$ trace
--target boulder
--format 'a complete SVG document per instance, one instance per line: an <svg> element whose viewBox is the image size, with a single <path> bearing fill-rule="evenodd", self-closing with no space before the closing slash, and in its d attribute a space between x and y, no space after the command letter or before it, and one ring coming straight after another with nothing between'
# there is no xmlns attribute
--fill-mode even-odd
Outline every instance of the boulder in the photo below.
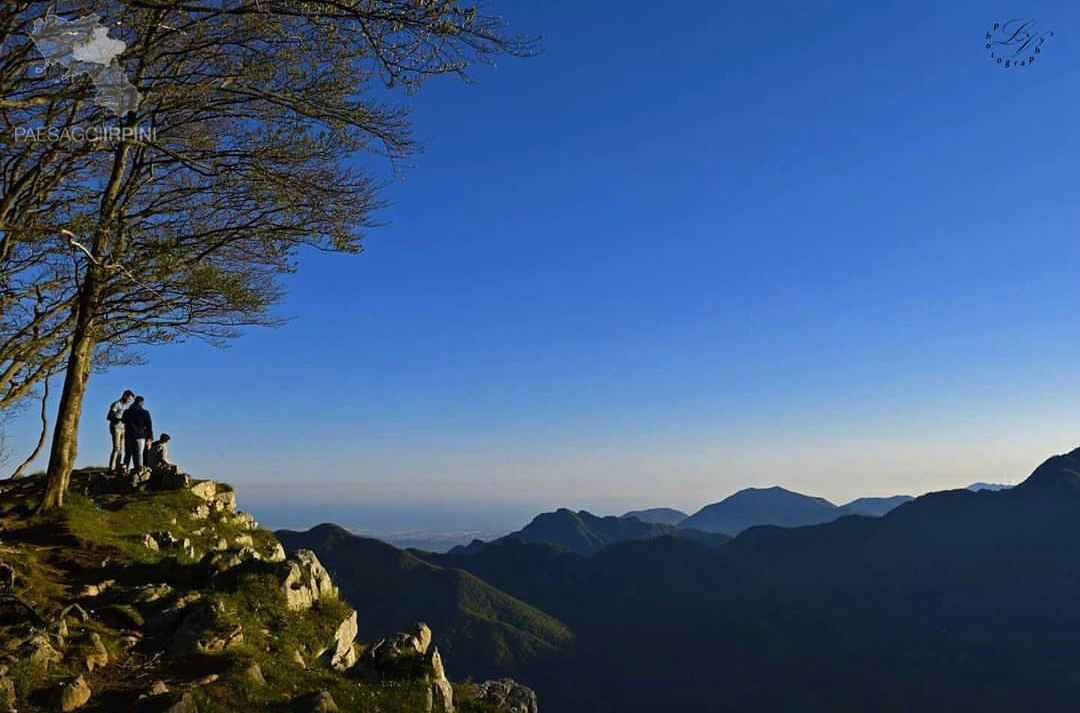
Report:
<svg viewBox="0 0 1080 713"><path fill-rule="evenodd" d="M233 520L236 525L249 530L253 530L258 528L258 524L254 517L248 513L237 511Z"/></svg>
<svg viewBox="0 0 1080 713"><path fill-rule="evenodd" d="M113 490L123 493L129 493L147 489L151 478L151 469L146 466L137 470L130 470L115 476L113 483Z"/></svg>
<svg viewBox="0 0 1080 713"><path fill-rule="evenodd" d="M265 685L266 681L261 669L258 663L253 663L244 670L244 674L247 679L259 685Z"/></svg>
<svg viewBox="0 0 1080 713"><path fill-rule="evenodd" d="M309 550L299 550L279 565L278 573L287 602L288 609L295 611L309 609L323 597L332 598L337 596L337 592L328 573L315 554Z"/></svg>
<svg viewBox="0 0 1080 713"><path fill-rule="evenodd" d="M154 602L172 594L172 587L166 583L159 584L146 584L135 588L132 601L141 604L146 604Z"/></svg>
<svg viewBox="0 0 1080 713"><path fill-rule="evenodd" d="M169 463L164 463L153 467L149 483L149 487L154 490L168 491L173 490L183 490L191 487L191 477L182 471L177 465Z"/></svg>
<svg viewBox="0 0 1080 713"><path fill-rule="evenodd" d="M0 673L0 713L7 713L16 711L15 705L16 701L16 692L14 680L8 676L8 672L5 670Z"/></svg>
<svg viewBox="0 0 1080 713"><path fill-rule="evenodd" d="M238 551L218 550L207 553L202 560L202 565L210 577L216 577L244 564L251 561L261 561L262 557L254 549L246 547Z"/></svg>
<svg viewBox="0 0 1080 713"><path fill-rule="evenodd" d="M213 499L217 492L218 483L211 480L201 480L199 481L194 481L190 487L191 493L197 497L205 501L209 501Z"/></svg>
<svg viewBox="0 0 1080 713"><path fill-rule="evenodd" d="M202 600L187 607L183 612L183 617L173 636L170 648L174 653L214 653L229 649L243 642L243 634L241 625L227 626L223 620L225 607L219 602Z"/></svg>
<svg viewBox="0 0 1080 713"><path fill-rule="evenodd" d="M453 694L453 689L451 684L444 679L432 681L428 693L428 710L432 713L454 713Z"/></svg>
<svg viewBox="0 0 1080 713"><path fill-rule="evenodd" d="M88 672L92 672L96 668L100 668L106 666L109 662L109 654L100 637L96 632L89 633L90 649L86 656L84 661Z"/></svg>
<svg viewBox="0 0 1080 713"><path fill-rule="evenodd" d="M83 586L78 595L81 598L93 598L99 596L111 587L115 582L115 580L106 580L99 583L93 584L87 584Z"/></svg>
<svg viewBox="0 0 1080 713"><path fill-rule="evenodd" d="M80 675L61 684L58 695L59 710L63 713L68 713L82 707L90 700L92 693L84 678Z"/></svg>
<svg viewBox="0 0 1080 713"><path fill-rule="evenodd" d="M337 628L332 643L325 653L324 657L328 665L335 670L344 671L352 667L356 662L356 656L354 642L358 632L357 611L352 611Z"/></svg>
<svg viewBox="0 0 1080 713"><path fill-rule="evenodd" d="M46 667L51 664L60 662L63 658L61 654L53 648L47 635L40 632L35 632L20 646L20 656L36 667Z"/></svg>
<svg viewBox="0 0 1080 713"><path fill-rule="evenodd" d="M431 677L437 680L446 680L446 675L444 665L440 654L437 647L433 647L430 651L427 659Z"/></svg>
<svg viewBox="0 0 1080 713"><path fill-rule="evenodd" d="M177 693L164 692L159 694L140 699L140 703L135 710L139 713L198 713L198 708L193 696L189 692Z"/></svg>
<svg viewBox="0 0 1080 713"><path fill-rule="evenodd" d="M503 679L486 681L477 685L476 689L478 697L482 702L490 704L507 713L538 713L538 707L537 696L533 690L511 679Z"/></svg>
<svg viewBox="0 0 1080 713"><path fill-rule="evenodd" d="M191 492L198 497L205 501L211 511L222 513L236 513L236 494L230 485L209 480L202 481L194 481L191 486Z"/></svg>
<svg viewBox="0 0 1080 713"><path fill-rule="evenodd" d="M339 710L331 694L328 691L322 690L300 696L293 701L292 708L295 713L331 713Z"/></svg>
<svg viewBox="0 0 1080 713"><path fill-rule="evenodd" d="M160 546L158 542L153 535L149 534L144 534L142 541L144 545L147 549L151 551L156 552L160 550Z"/></svg>
<svg viewBox="0 0 1080 713"><path fill-rule="evenodd" d="M159 679L153 682L145 694L144 694L139 698L148 697L156 697L168 693L170 689L168 687L165 682Z"/></svg>
<svg viewBox="0 0 1080 713"><path fill-rule="evenodd" d="M286 554L284 548L280 542L276 542L271 554L267 557L267 561L275 563L282 562L286 559Z"/></svg>
<svg viewBox="0 0 1080 713"><path fill-rule="evenodd" d="M432 636L430 628L425 623L418 623L408 631L398 633L384 639L379 640L364 650L363 660L366 667L377 671L386 671L397 670L410 659L418 659L426 655L431 644Z"/></svg>

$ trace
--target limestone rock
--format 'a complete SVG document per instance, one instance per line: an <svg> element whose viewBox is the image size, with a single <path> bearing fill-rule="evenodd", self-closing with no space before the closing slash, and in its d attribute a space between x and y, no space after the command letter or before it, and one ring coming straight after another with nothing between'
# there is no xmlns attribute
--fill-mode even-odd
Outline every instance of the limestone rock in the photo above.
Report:
<svg viewBox="0 0 1080 713"><path fill-rule="evenodd" d="M0 713L15 712L16 694L14 680L8 676L7 671L0 672Z"/></svg>
<svg viewBox="0 0 1080 713"><path fill-rule="evenodd" d="M453 689L451 684L444 679L432 681L428 692L429 702L428 710L432 713L454 713L453 694Z"/></svg>
<svg viewBox="0 0 1080 713"><path fill-rule="evenodd" d="M270 555L268 556L267 561L275 563L282 562L286 559L286 554L284 548L280 542L276 542L274 547Z"/></svg>
<svg viewBox="0 0 1080 713"><path fill-rule="evenodd" d="M159 464L152 469L149 485L150 489L166 491L187 489L191 487L191 477L185 473L176 464Z"/></svg>
<svg viewBox="0 0 1080 713"><path fill-rule="evenodd" d="M96 584L87 584L80 590L79 597L82 598L91 598L99 596L111 587L115 582L115 580L106 580Z"/></svg>
<svg viewBox="0 0 1080 713"><path fill-rule="evenodd" d="M242 534L235 537L234 541L237 546L244 547L254 547L254 543L253 539L250 535L246 534Z"/></svg>
<svg viewBox="0 0 1080 713"><path fill-rule="evenodd" d="M221 603L203 600L188 607L179 626L174 634L170 647L174 653L214 653L229 649L243 642L242 626L236 625L226 630L223 626L224 607Z"/></svg>
<svg viewBox="0 0 1080 713"><path fill-rule="evenodd" d="M62 684L59 691L58 701L60 710L64 713L69 713L83 706L89 701L92 694L91 689L81 675Z"/></svg>
<svg viewBox="0 0 1080 713"><path fill-rule="evenodd" d="M95 632L91 632L89 636L91 648L85 659L85 664L88 672L92 672L96 668L100 668L106 666L109 662L109 655L99 635Z"/></svg>
<svg viewBox="0 0 1080 713"><path fill-rule="evenodd" d="M258 524L252 515L248 513L236 511L234 521L237 526L250 530L258 529Z"/></svg>
<svg viewBox="0 0 1080 713"><path fill-rule="evenodd" d="M198 497L205 501L211 511L222 513L236 513L236 494L230 485L209 480L203 481L195 481L191 486L191 492Z"/></svg>
<svg viewBox="0 0 1080 713"><path fill-rule="evenodd" d="M363 658L365 666L376 671L391 671L399 668L407 659L415 659L427 655L432 639L431 629L425 624L419 622L410 631L398 633L384 639L379 640L367 648L364 652Z"/></svg>
<svg viewBox="0 0 1080 713"><path fill-rule="evenodd" d="M153 697L162 695L169 692L170 690L163 680L156 680L151 685L144 697Z"/></svg>
<svg viewBox="0 0 1080 713"><path fill-rule="evenodd" d="M538 713L538 703L535 691L511 679L487 680L476 686L477 694L481 701L488 703L508 713Z"/></svg>
<svg viewBox="0 0 1080 713"><path fill-rule="evenodd" d="M160 584L148 584L137 587L133 597L133 602L141 604L148 604L159 600L171 594L173 588L168 584L162 583Z"/></svg>
<svg viewBox="0 0 1080 713"><path fill-rule="evenodd" d="M248 679L259 685L263 685L267 682L258 663L253 663L245 669L244 674Z"/></svg>
<svg viewBox="0 0 1080 713"><path fill-rule="evenodd" d="M210 480L193 481L190 489L191 493L197 497L205 501L211 501L217 492L217 488L218 484L214 481Z"/></svg>
<svg viewBox="0 0 1080 713"><path fill-rule="evenodd" d="M331 713L339 710L331 694L328 691L322 690L301 696L294 700L292 706L294 713Z"/></svg>
<svg viewBox="0 0 1080 713"><path fill-rule="evenodd" d="M140 713L198 713L198 708L193 696L189 692L177 693L165 692L142 699L136 710Z"/></svg>
<svg viewBox="0 0 1080 713"><path fill-rule="evenodd" d="M437 647L431 649L428 658L428 664L430 668L430 675L436 680L446 680L446 675L444 665L440 654Z"/></svg>
<svg viewBox="0 0 1080 713"><path fill-rule="evenodd" d="M262 561L262 556L252 548L245 547L238 551L219 550L208 553L202 560L202 564L211 577L216 577L244 564L251 561Z"/></svg>
<svg viewBox="0 0 1080 713"><path fill-rule="evenodd" d="M309 550L299 550L281 564L278 571L289 610L304 610L310 608L323 597L336 598L337 592L328 573L315 554Z"/></svg>
<svg viewBox="0 0 1080 713"><path fill-rule="evenodd" d="M356 656L354 642L358 631L357 614L354 609L336 629L332 643L326 653L327 664L336 671L344 671L352 667L356 662Z"/></svg>
<svg viewBox="0 0 1080 713"><path fill-rule="evenodd" d="M23 644L20 650L21 656L36 666L46 667L51 664L60 662L63 658L61 654L54 649L45 633L38 632L31 635L27 641Z"/></svg>
<svg viewBox="0 0 1080 713"><path fill-rule="evenodd" d="M64 607L61 611L60 617L66 619L72 618L81 623L85 623L89 618L89 616L83 607L76 603L74 603Z"/></svg>

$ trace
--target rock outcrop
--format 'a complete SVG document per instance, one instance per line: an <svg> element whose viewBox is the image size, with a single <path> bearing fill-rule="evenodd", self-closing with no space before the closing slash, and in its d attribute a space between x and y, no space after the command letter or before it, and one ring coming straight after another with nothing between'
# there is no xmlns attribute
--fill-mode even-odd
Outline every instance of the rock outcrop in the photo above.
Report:
<svg viewBox="0 0 1080 713"><path fill-rule="evenodd" d="M34 477L12 485L0 482L0 528L5 535L0 566L0 592L23 604L11 611L0 609L0 712L49 710L129 710L138 713L198 713L199 709L222 710L221 701L246 701L248 710L288 709L307 712L368 709L420 713L454 713L456 696L430 628L422 624L364 647L356 641L361 615L344 603L329 573L312 551L299 550L287 557L281 543L246 514L237 512L233 488L210 480L195 480L175 467L116 476L94 471L73 474L72 489L87 496L75 517L58 519L44 536L20 521L44 485ZM280 674L281 661L297 663L287 677ZM20 532L32 533L35 539L17 540ZM221 655L240 648L242 656Z"/></svg>
<svg viewBox="0 0 1080 713"><path fill-rule="evenodd" d="M306 550L299 550L283 562L278 570L282 588L285 594L288 608L295 611L309 609L317 602L324 597L336 598L337 591L329 574L313 552Z"/></svg>
<svg viewBox="0 0 1080 713"><path fill-rule="evenodd" d="M357 661L355 641L358 631L357 613L352 610L337 629L330 646L324 654L328 665L335 670L344 671L352 667Z"/></svg>
<svg viewBox="0 0 1080 713"><path fill-rule="evenodd" d="M402 678L419 678L428 682L429 686L426 692L426 713L454 713L453 687L447 679L441 656L433 643L433 634L425 623L418 623L408 631L398 633L376 642L367 648L357 666L360 675L379 680L392 680Z"/></svg>
<svg viewBox="0 0 1080 713"><path fill-rule="evenodd" d="M483 702L494 706L507 713L538 713L538 703L536 694L533 690L511 679L503 679L486 681L475 686L478 698Z"/></svg>

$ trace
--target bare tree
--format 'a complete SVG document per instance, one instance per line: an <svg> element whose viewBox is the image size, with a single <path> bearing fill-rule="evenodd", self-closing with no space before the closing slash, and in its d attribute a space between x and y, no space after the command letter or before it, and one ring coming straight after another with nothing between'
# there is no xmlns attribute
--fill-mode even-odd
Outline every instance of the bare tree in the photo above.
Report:
<svg viewBox="0 0 1080 713"><path fill-rule="evenodd" d="M143 96L138 111L123 118L121 125L153 129L153 136L108 143L15 144L4 165L4 193L0 200L0 239L11 244L9 260L0 252L0 288L10 284L10 301L1 314L12 323L0 332L13 346L0 359L23 375L8 390L29 389L60 360L64 372L41 510L61 505L75 459L82 400L93 364L124 357L126 347L199 337L217 344L247 326L277 324L271 309L281 295L278 277L295 269L304 248L356 254L379 201L377 179L357 157L366 153L396 161L417 150L404 109L375 98L378 85L416 89L433 74L463 74L470 65L502 54L528 55L533 41L505 34L501 19L450 0L167 0L72 1L52 3L56 13L76 17L95 11L128 46L121 59L127 76ZM35 58L18 35L48 8L45 2L21 2L0 12L0 39L19 48L0 68L0 121L9 128L34 120L55 127L101 124L110 118L93 100L94 89L85 77L63 86L32 79Z"/></svg>

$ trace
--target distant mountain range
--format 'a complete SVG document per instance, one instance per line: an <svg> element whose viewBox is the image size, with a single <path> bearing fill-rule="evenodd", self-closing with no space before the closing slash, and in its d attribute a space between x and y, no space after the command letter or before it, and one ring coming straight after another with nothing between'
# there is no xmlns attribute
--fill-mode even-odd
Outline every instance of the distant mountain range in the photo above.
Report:
<svg viewBox="0 0 1080 713"><path fill-rule="evenodd" d="M581 554L592 554L615 542L631 539L645 539L672 534L677 530L673 526L642 521L638 519L609 516L600 517L585 511L575 512L565 508L538 515L525 527L499 540L511 539L523 541L553 544ZM469 545L456 547L449 551L456 554L477 553L489 544L477 540Z"/></svg>
<svg viewBox="0 0 1080 713"><path fill-rule="evenodd" d="M634 518L643 522L670 525L678 525L689 516L685 513L677 509L662 507L631 511L621 516L623 518Z"/></svg>
<svg viewBox="0 0 1080 713"><path fill-rule="evenodd" d="M977 482L968 486L967 489L974 491L987 490L996 491L1009 489L1015 486L1008 484L992 483L982 482Z"/></svg>
<svg viewBox="0 0 1080 713"><path fill-rule="evenodd" d="M854 500L841 507L845 514L858 514L877 517L882 516L902 504L913 500L913 496L903 495L887 497L865 497Z"/></svg>
<svg viewBox="0 0 1080 713"><path fill-rule="evenodd" d="M722 547L708 547L673 535L618 541L586 557L548 544L509 539L495 542L473 554L418 555L439 567L468 570L498 589L531 604L564 622L576 636L572 656L529 671L528 682L539 690L545 707L565 713L850 711L1064 711L1080 696L1080 609L1071 605L1080 593L1080 450L1048 460L1019 486L1002 490L956 490L933 493L905 502L880 517L850 516L805 528L751 527ZM827 516L829 507L802 510L806 517ZM770 494L777 501L808 505L783 493ZM720 520L725 527L741 527L746 520Z"/></svg>
<svg viewBox="0 0 1080 713"><path fill-rule="evenodd" d="M750 527L764 524L786 526L795 526L816 524L833 520L845 513L835 505L822 498L807 496L778 487L765 488L750 488L742 490L717 503L706 506L682 522L682 526L706 531L735 535Z"/></svg>
<svg viewBox="0 0 1080 713"><path fill-rule="evenodd" d="M586 511L575 511L565 508L538 515L525 527L493 541L514 540L555 545L580 554L591 555L617 542L666 536L675 536L713 546L723 544L732 536L757 525L801 526L828 522L852 514L878 516L911 499L908 495L883 498L862 498L843 506L837 506L822 498L808 496L778 487L744 489L720 502L704 507L692 516L671 508L656 508L628 512L620 517L595 515ZM475 540L469 544L455 547L448 552L455 555L479 553L493 543Z"/></svg>

